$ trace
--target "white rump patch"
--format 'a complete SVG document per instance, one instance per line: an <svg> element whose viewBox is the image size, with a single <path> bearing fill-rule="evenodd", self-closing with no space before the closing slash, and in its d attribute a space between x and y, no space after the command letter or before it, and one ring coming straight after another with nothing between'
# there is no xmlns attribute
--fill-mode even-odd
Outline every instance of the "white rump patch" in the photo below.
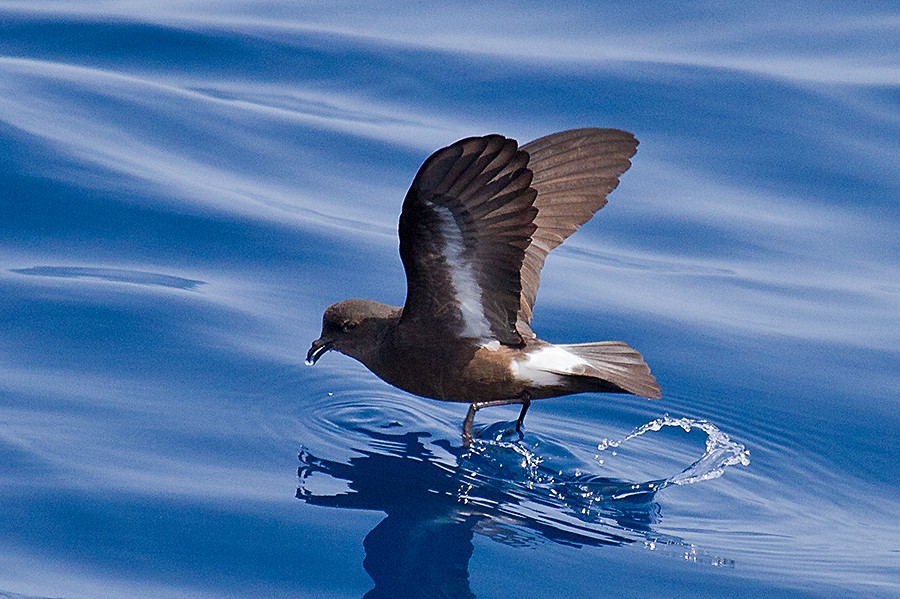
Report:
<svg viewBox="0 0 900 599"><path fill-rule="evenodd" d="M496 351L499 350L500 346L501 345L499 340L493 340L489 342L482 344L482 347L492 351Z"/></svg>
<svg viewBox="0 0 900 599"><path fill-rule="evenodd" d="M461 233L449 209L444 207L429 203L441 219L445 243L443 252L450 274L455 293L455 297L459 305L463 318L464 328L461 334L464 338L489 339L493 336L490 325L484 313L482 305L482 290L476 281L475 274L471 266L463 257L464 245Z"/></svg>
<svg viewBox="0 0 900 599"><path fill-rule="evenodd" d="M540 385L552 385L558 383L562 374L582 374L584 366L591 365L586 360L557 346L548 346L536 350L528 354L525 359L512 361L510 367L513 377Z"/></svg>

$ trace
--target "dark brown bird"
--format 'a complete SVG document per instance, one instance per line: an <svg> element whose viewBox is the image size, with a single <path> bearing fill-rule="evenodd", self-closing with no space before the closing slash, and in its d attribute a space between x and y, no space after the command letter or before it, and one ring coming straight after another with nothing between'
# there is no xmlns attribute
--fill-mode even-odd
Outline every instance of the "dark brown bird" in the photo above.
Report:
<svg viewBox="0 0 900 599"><path fill-rule="evenodd" d="M629 166L638 144L633 134L620 130L591 128L559 132L518 147L517 141L498 135L466 138L433 153L420 168L404 201L399 223L400 253L407 277L407 298L402 308L360 298L336 303L325 309L321 335L308 351L307 363L314 364L327 350L335 350L358 360L384 381L411 393L432 399L470 403L462 432L463 445L470 446L475 412L484 407L521 403L516 429L520 430L531 400L584 392L628 393L650 398L660 398L660 389L640 354L623 342L612 341L556 346L537 338L529 326L544 258L607 203L606 197Z"/></svg>

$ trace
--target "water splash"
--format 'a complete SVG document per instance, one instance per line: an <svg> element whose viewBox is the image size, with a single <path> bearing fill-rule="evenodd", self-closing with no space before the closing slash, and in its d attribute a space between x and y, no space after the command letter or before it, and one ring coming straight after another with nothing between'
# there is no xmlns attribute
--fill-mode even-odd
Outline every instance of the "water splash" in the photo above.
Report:
<svg viewBox="0 0 900 599"><path fill-rule="evenodd" d="M439 420L399 410L395 401L372 407L371 396L363 404L357 396L328 396L327 423L318 433L338 436L342 445L352 445L351 455L334 460L314 455L307 447L301 452L297 498L305 502L323 506L384 511L388 518L371 533L376 535L422 528L431 532L436 525L449 536L480 534L501 543L517 546L532 546L548 542L574 546L610 546L637 545L659 554L709 565L734 567L731 559L707 553L682 539L655 529L661 515L655 494L672 484L680 485L718 477L728 465L749 463L748 452L708 421L662 417L638 428L621 440L602 440L599 451L614 450L633 439L670 427L706 432L706 451L686 469L682 466L691 460L691 449L680 444L663 443L672 452L681 471L671 477L641 478L616 468L613 476L597 468L604 463L588 448L574 447L556 438L515 432L511 422L497 422L484 428L469 449L457 446L442 435L425 432L442 429ZM641 451L637 461L660 464ZM428 505L439 517L419 513ZM449 424L444 432L455 433L455 427ZM399 541L395 540L385 544L393 548Z"/></svg>
<svg viewBox="0 0 900 599"><path fill-rule="evenodd" d="M386 512L387 518L369 535L380 540L366 544L370 560L381 542L392 552L399 541L379 539L382 534L400 535L401 531L442 529L448 538L478 534L511 546L532 546L548 542L572 546L607 546L638 545L661 554L715 566L734 566L734 561L702 551L679 538L654 529L661 511L655 497L672 479L639 482L600 475L590 457L580 458L563 443L537 435L520 436L505 421L487 427L468 450L440 438L431 440L429 434L408 429L400 422L386 428L383 419L370 419L361 424L357 413L345 432L357 440L352 457L336 461L317 457L306 448L301 450L297 499L316 505ZM666 424L648 423L639 435Z"/></svg>
<svg viewBox="0 0 900 599"><path fill-rule="evenodd" d="M671 485L685 485L717 478L729 467L738 464L749 465L749 451L708 421L664 416L639 427L621 440L602 439L597 449L616 455L619 448L636 438L673 427L689 432L696 430L706 434L705 449L700 457L673 475L647 478L640 478L617 467L612 472L600 473L595 467L605 464L598 454L593 460L580 458L568 448L552 439L533 434L523 437L505 423L497 423L486 428L469 449L458 455L458 470L461 480L458 498L461 503L495 509L519 522L539 522L551 527L563 528L595 542L623 542L639 540L652 544L652 548L675 547L677 552L686 549L680 539L662 537L651 528L657 517L656 493ZM691 449L666 441L663 446L675 455L676 464L684 465L689 459ZM656 461L639 448L634 460L643 463Z"/></svg>
<svg viewBox="0 0 900 599"><path fill-rule="evenodd" d="M707 434L705 453L702 456L682 471L666 479L663 486L691 484L720 477L727 467L738 465L748 466L750 462L750 452L742 445L731 440L728 435L706 420L696 420L684 417L674 419L667 414L662 417L642 425L621 440L603 439L596 448L600 451L615 450L631 440L649 433L658 432L665 427L677 427L687 432L697 429ZM597 460L599 464L604 464L598 455Z"/></svg>

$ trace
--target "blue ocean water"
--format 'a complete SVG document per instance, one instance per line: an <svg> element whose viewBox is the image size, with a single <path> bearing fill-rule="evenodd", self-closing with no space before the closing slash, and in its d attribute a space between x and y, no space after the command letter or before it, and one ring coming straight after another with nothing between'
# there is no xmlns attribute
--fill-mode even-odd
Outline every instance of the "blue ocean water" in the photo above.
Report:
<svg viewBox="0 0 900 599"><path fill-rule="evenodd" d="M900 15L893 3L730 6L559 2L449 5L202 1L188 2L0 1L0 597L883 597L900 596L900 417L900 177ZM406 287L397 251L396 221L407 186L429 152L464 136L496 132L525 140L584 125L628 129L642 141L631 168L603 211L547 260L533 325L543 338L560 343L622 338L643 353L663 388L662 400L585 394L534 403L521 438L510 431L515 407L479 411L480 442L463 451L459 436L465 407L419 399L388 387L351 360L331 353L311 369L301 364L327 304L355 295L401 305Z"/></svg>

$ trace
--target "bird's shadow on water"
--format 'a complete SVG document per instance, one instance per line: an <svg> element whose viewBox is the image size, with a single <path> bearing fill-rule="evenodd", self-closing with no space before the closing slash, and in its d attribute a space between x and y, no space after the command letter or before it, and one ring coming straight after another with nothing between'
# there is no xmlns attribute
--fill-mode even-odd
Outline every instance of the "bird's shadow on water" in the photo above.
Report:
<svg viewBox="0 0 900 599"><path fill-rule="evenodd" d="M662 480L639 483L557 470L544 467L541 458L516 438L501 433L507 423L500 423L482 435L495 441L478 441L470 450L452 446L446 440L428 441L428 433L357 429L369 442L345 463L318 458L307 450L301 452L297 498L312 505L386 512L386 517L366 535L364 567L376 585L365 598L422 597L472 598L468 568L476 533L506 545L525 546L548 542L574 546L619 546L644 542L649 548L664 547L679 553L694 550L679 539L654 532L652 526L660 516L655 494L667 484Z"/></svg>

